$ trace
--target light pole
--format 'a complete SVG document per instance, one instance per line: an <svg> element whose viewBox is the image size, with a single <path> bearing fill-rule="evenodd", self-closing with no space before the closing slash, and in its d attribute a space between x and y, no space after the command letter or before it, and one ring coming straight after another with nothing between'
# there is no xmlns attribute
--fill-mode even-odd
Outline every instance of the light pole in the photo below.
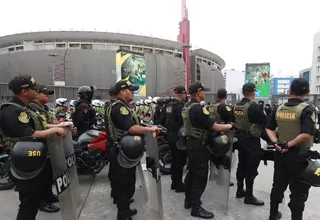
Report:
<svg viewBox="0 0 320 220"><path fill-rule="evenodd" d="M49 53L48 56L52 57L52 71L53 85L55 85L55 62L54 58L58 56L57 54L53 53Z"/></svg>

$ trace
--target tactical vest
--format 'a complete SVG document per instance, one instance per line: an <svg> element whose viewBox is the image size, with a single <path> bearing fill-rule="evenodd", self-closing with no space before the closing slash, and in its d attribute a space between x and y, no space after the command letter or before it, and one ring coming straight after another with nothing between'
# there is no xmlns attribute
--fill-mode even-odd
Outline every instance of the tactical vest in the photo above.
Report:
<svg viewBox="0 0 320 220"><path fill-rule="evenodd" d="M188 106L185 105L185 106L182 111L182 116L184 124L184 135L188 137L193 137L201 140L204 141L207 139L207 130L205 129L203 129L192 127L189 115L189 111L194 107L198 105L200 105L200 103L193 103Z"/></svg>
<svg viewBox="0 0 320 220"><path fill-rule="evenodd" d="M126 131L122 129L116 128L112 120L111 116L112 108L116 105L120 103L123 107L125 107L131 116L133 121L136 125L140 125L140 122L138 117L135 112L130 109L127 105L126 103L121 100L118 100L112 104L109 110L107 118L109 131L110 132L110 136L113 140L118 141L120 140L122 136Z"/></svg>
<svg viewBox="0 0 320 220"><path fill-rule="evenodd" d="M35 112L42 117L43 120L45 120L45 122L44 124L46 128L48 126L45 124L57 124L58 122L53 112L49 111L48 111L39 105L39 104L31 102L30 104L29 102L29 107Z"/></svg>
<svg viewBox="0 0 320 220"><path fill-rule="evenodd" d="M35 112L28 108L23 106L16 103L8 102L10 103L5 103L0 106L0 110L2 110L4 106L11 105L13 105L21 109L27 113L27 114L34 123L35 128L35 131L40 131L45 129L45 127L43 123L43 118L42 118ZM6 137L0 128L0 136L2 140L1 141L5 149L10 150L8 149L12 149L15 144L21 137Z"/></svg>
<svg viewBox="0 0 320 220"><path fill-rule="evenodd" d="M179 104L179 101L177 100L169 102L166 108L166 121L165 126L168 130L168 131L172 132L176 132L180 129L181 125L179 125L177 121L176 116L173 111L175 105Z"/></svg>
<svg viewBox="0 0 320 220"><path fill-rule="evenodd" d="M243 105L240 105L236 104L234 108L234 114L235 122L238 127L240 132L244 132L249 133L254 137L260 137L264 129L262 125L250 123L248 116L248 110L251 105L255 103L251 101Z"/></svg>
<svg viewBox="0 0 320 220"><path fill-rule="evenodd" d="M222 121L221 117L218 112L218 108L222 103L223 102L219 102L214 104L209 105L208 109L209 113L209 116L215 121Z"/></svg>
<svg viewBox="0 0 320 220"><path fill-rule="evenodd" d="M290 141L297 137L297 136L301 134L301 114L304 109L308 106L310 106L308 104L303 102L296 106L289 106L281 105L277 110L276 115L276 119L278 127L278 132L279 140L284 141ZM309 148L313 145L313 137L309 137L311 138L299 146Z"/></svg>
<svg viewBox="0 0 320 220"><path fill-rule="evenodd" d="M107 134L109 135L107 136L111 138L110 135L109 127L108 116L110 112L112 104L116 101L112 100L109 100L111 101L106 105L105 106L105 115L104 113L105 119L105 123L106 123L105 125Z"/></svg>

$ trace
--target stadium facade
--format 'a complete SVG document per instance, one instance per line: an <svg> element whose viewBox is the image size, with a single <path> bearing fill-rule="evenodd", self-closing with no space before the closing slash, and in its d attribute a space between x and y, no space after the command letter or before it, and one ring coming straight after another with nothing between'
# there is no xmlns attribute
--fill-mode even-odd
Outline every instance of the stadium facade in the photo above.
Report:
<svg viewBox="0 0 320 220"><path fill-rule="evenodd" d="M154 96L157 95L167 95L171 94L175 86L185 84L185 72L186 68L182 55L182 50L185 45L177 42L150 37L127 34L100 32L70 31L51 31L49 32L42 32L24 33L0 37L0 83L6 83L14 76L18 74L30 74L34 76L39 83L48 85L77 87L83 85L95 85L99 88L108 88L116 82L117 78L117 70L116 57L120 50L132 53L140 54L145 58L146 95ZM190 58L191 70L191 82L200 80L214 93L220 88L224 87L225 82L221 70L225 67L225 63L223 59L217 55L209 51L202 49L192 50Z"/></svg>

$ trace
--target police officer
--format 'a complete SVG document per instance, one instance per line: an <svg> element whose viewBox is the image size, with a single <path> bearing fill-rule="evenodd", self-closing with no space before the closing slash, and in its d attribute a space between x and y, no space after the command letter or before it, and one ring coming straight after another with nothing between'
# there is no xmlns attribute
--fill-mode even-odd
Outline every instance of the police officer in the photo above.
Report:
<svg viewBox="0 0 320 220"><path fill-rule="evenodd" d="M226 90L222 88L217 91L217 99L215 103L208 106L207 108L209 112L211 118L215 119L213 120L222 123L230 123L233 121L233 117L232 110L229 106L225 104L225 100L227 99L227 90ZM219 158L215 158L214 161L215 162L219 161ZM229 186L233 186L235 184L231 182Z"/></svg>
<svg viewBox="0 0 320 220"><path fill-rule="evenodd" d="M152 132L157 130L157 127L153 126L149 127L145 127L139 126L139 120L135 113L129 109L128 103L134 99L134 91L138 90L139 87L131 84L129 80L121 80L116 83L114 90L118 98L116 102L112 104L108 118L109 130L111 137L115 142L119 141L124 133L127 132L131 134L143 134L147 132ZM119 150L115 148L111 157L112 171L112 176L114 195L116 200L118 211L118 220L132 220L131 216L136 214L138 210L130 210L130 204L135 191L135 181L136 167L130 168L123 168L119 163L118 159Z"/></svg>
<svg viewBox="0 0 320 220"><path fill-rule="evenodd" d="M187 156L189 160L188 165L188 172L185 179L185 208L187 209L192 208L191 215L195 217L206 218L212 218L214 217L213 213L207 211L201 207L201 197L206 187L208 175L208 162L210 158L210 152L207 147L208 142L207 137L209 131L226 131L232 128L232 124L221 125L223 124L216 124L214 120L210 118L209 113L206 107L202 107L200 103L205 97L203 84L200 82L196 82L189 86L189 92L192 98L190 102L185 105L182 114L184 125L185 133L188 139L186 143Z"/></svg>
<svg viewBox="0 0 320 220"><path fill-rule="evenodd" d="M92 87L87 86L83 86L78 89L78 93L79 99L75 101L75 111L72 116L72 118L74 125L77 129L78 134L76 135L80 136L83 133L90 129L92 126L96 124L95 113L91 105L92 97L93 99L94 91L95 89L91 86Z"/></svg>
<svg viewBox="0 0 320 220"><path fill-rule="evenodd" d="M290 93L291 97L288 102L278 107L278 109L272 113L268 120L266 131L270 139L273 143L277 151L275 154L275 158L273 186L270 198L270 220L281 219L281 214L278 210L279 204L283 200L284 192L288 186L291 192L290 201L288 205L291 210L291 220L302 220L306 200L307 202L310 186L309 185L300 181L299 175L302 163L305 161L307 152L313 144L313 136L315 124L315 114L309 105L303 101L303 97L309 94L309 82L302 78L297 78L292 81L290 88ZM278 138L274 131L278 127Z"/></svg>
<svg viewBox="0 0 320 220"><path fill-rule="evenodd" d="M108 137L107 142L107 151L109 162L111 159L111 154L113 145L113 141L110 135L108 120L107 118L112 105L116 100L117 98L117 96L115 92L114 87L111 87L109 90L109 94L111 98L109 102L105 105L105 114L106 132ZM108 179L109 178L111 189L111 198L114 198L113 182L111 181L112 177L112 173L111 162L109 165ZM115 201L114 202L115 204Z"/></svg>
<svg viewBox="0 0 320 220"><path fill-rule="evenodd" d="M176 98L171 100L168 104L166 110L166 122L165 126L168 130L167 135L168 142L170 146L171 150L172 157L171 172L172 170L171 178L172 182L171 189L177 192L184 192L184 185L182 181L183 172L183 168L186 163L186 151L178 149L176 145L178 138L179 129L183 126L182 111L186 97L186 90L184 86L179 86L174 89L174 91Z"/></svg>
<svg viewBox="0 0 320 220"><path fill-rule="evenodd" d="M234 114L235 122L239 130L237 134L238 144L238 155L239 161L236 175L238 188L236 195L237 198L241 198L245 197L244 204L260 205L264 205L264 202L259 200L253 196L253 190L254 180L258 173L258 169L262 154L260 137L263 133L267 121L267 117L260 105L252 101L255 97L256 88L253 83L247 83L243 85L242 90L244 97L241 101L234 106ZM244 191L244 179L246 184L246 191Z"/></svg>
<svg viewBox="0 0 320 220"><path fill-rule="evenodd" d="M47 89L45 86L39 86L38 95L36 99L34 99L30 104L29 102L29 107L41 117L45 120L43 122L46 128L47 128L51 125L55 124L59 124L56 118L54 113L51 112L46 104L49 102L49 95L52 95L55 91ZM52 204L51 203L59 202L58 201L58 197L52 193L52 184L48 180L48 184L46 193L40 205L39 211L50 212L58 212L60 209ZM53 178L53 174L51 171L51 179Z"/></svg>
<svg viewBox="0 0 320 220"><path fill-rule="evenodd" d="M0 117L0 126L4 139L4 143L5 147L11 149L18 140L22 137L26 137L30 136L42 138L44 139L52 135L57 134L61 136L65 136L65 130L62 128L55 128L45 129L42 118L34 112L29 109L28 104L37 97L38 85L32 76L24 75L19 75L12 79L9 84L9 88L13 91L14 95L12 99L9 103L6 103L1 106ZM52 170L48 162L39 175L31 179L23 180L15 178L9 170L9 176L16 185L16 189L19 193L20 204L18 213L17 220L35 220L41 201L48 189L48 185L52 183Z"/></svg>

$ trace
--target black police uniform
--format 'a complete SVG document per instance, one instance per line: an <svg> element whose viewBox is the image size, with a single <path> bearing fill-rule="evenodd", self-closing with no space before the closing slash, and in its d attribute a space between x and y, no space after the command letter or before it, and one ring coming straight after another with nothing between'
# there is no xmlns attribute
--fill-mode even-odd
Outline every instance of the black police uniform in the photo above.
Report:
<svg viewBox="0 0 320 220"><path fill-rule="evenodd" d="M253 196L253 190L254 180L258 173L258 169L262 155L261 144L260 138L254 137L248 133L237 133L238 143L238 158L239 160L236 174L238 189L236 197L239 198L245 197L245 203L247 204L260 205L265 204L261 201L260 201ZM265 126L267 122L267 117L264 113L263 110L259 104L253 103L248 109L248 118L250 123ZM243 85L243 92L255 92L255 86L251 87L251 83ZM252 100L244 97L237 105L244 105ZM243 189L244 185L244 179L246 184L246 193Z"/></svg>
<svg viewBox="0 0 320 220"><path fill-rule="evenodd" d="M95 112L91 105L91 102L85 99L80 98L80 99L75 102L75 107L74 118L74 122L73 120L74 125L77 129L78 135L79 136L90 129L92 126L96 124L95 113Z"/></svg>
<svg viewBox="0 0 320 220"><path fill-rule="evenodd" d="M109 122L107 118L112 105L116 100L112 99L111 99L109 103L106 105L105 106L105 127L108 138L106 143L108 160L110 161L113 148L112 148L114 143L110 135L109 126ZM114 198L113 183L111 179L112 179L112 167L111 163L109 163L109 167L108 176L110 182L111 190L111 197ZM110 96L114 96L115 94L114 87L111 87L109 90L109 94Z"/></svg>
<svg viewBox="0 0 320 220"><path fill-rule="evenodd" d="M136 172L136 167L130 168L124 168L119 164L118 159L119 150L113 146L114 150L111 157L111 164L112 164L111 168L112 176L111 180L114 193L113 193L117 203L118 213L123 213L123 216L130 217L130 206L131 200L135 192ZM120 110L123 105L122 103L118 103L113 105L111 111L111 119L115 127L116 128L128 131L132 126L136 125L130 113L126 114L121 113L122 111ZM117 99L123 102L125 102L121 99Z"/></svg>
<svg viewBox="0 0 320 220"><path fill-rule="evenodd" d="M183 172L183 168L186 164L186 150L179 150L176 145L176 141L178 140L178 133L183 124L182 114L182 110L185 104L175 98L168 103L166 110L166 122L165 126L168 130L167 135L168 142L170 146L171 151L172 159L171 169L172 173L171 177L172 181L171 189L177 192L184 192L184 185L182 181ZM186 93L185 88L176 87L175 93Z"/></svg>
<svg viewBox="0 0 320 220"><path fill-rule="evenodd" d="M41 201L43 197L48 191L48 185L51 185L52 181L51 170L49 163L43 168L43 169L38 176L28 180L17 180L9 171L9 176L16 185L16 189L19 193L19 198L20 202L17 220L35 220ZM24 112L22 109L12 105L7 105L2 108L0 115L0 126L2 131L5 136L10 137L23 137L32 136L35 131L35 126L33 120L29 118L24 118L18 117ZM26 108L29 108L20 99L14 96L10 102L18 104Z"/></svg>
<svg viewBox="0 0 320 220"><path fill-rule="evenodd" d="M201 197L206 187L208 176L208 171L209 169L208 164L210 157L210 152L207 148L207 142L193 137L190 137L188 140L186 145L188 161L188 172L185 178L185 192L186 196L185 207L188 208L192 205L192 209L199 209L201 202ZM190 122L192 127L202 129L206 129L210 130L215 122L209 115L204 113L203 108L200 104L197 100L191 98L191 101L185 105L187 107L193 103L199 103L199 105L197 105L190 110L189 113Z"/></svg>
<svg viewBox="0 0 320 220"><path fill-rule="evenodd" d="M217 110L217 114L218 113L222 121L228 123L226 122L231 122L233 119L233 115L230 107L226 105L223 101L219 100L217 100L216 103L222 103L218 106Z"/></svg>
<svg viewBox="0 0 320 220"><path fill-rule="evenodd" d="M277 215L279 203L281 203L284 196L284 191L287 189L288 185L291 192L289 206L291 210L292 216L292 220L302 220L302 217L305 206L305 202L307 201L309 193L310 185L307 184L300 181L299 174L301 170L301 166L305 158L304 149L298 147L290 148L288 152L284 153L277 151L275 154L275 162L274 171L273 186L270 197L270 220L276 219L275 216ZM302 110L300 119L301 121L301 135L302 133L313 135L314 131L315 121L312 119L313 111L311 107L307 107ZM276 114L274 110L268 120L266 128L270 130L275 130L277 127ZM303 102L303 100L296 98L290 98L286 104L285 102L285 106L296 106Z"/></svg>

